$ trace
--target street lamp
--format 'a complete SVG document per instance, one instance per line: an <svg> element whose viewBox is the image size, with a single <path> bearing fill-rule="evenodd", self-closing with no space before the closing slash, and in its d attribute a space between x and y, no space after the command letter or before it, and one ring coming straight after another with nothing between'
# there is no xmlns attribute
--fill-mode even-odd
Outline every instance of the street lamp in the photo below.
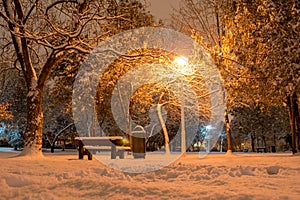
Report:
<svg viewBox="0 0 300 200"><path fill-rule="evenodd" d="M206 147L206 152L210 152L211 149L210 144L210 140L212 139L211 135L211 131L215 129L216 128L211 125L209 123L206 127L205 125L206 133L206 137L205 135L206 140L206 144L207 148Z"/></svg>
<svg viewBox="0 0 300 200"><path fill-rule="evenodd" d="M179 56L175 58L174 61L175 63L182 67L184 67L184 66L188 65L188 59L186 57L182 56Z"/></svg>
<svg viewBox="0 0 300 200"><path fill-rule="evenodd" d="M186 153L186 139L185 124L185 120L184 115L185 117L184 109L185 105L184 101L183 86L182 88L183 83L183 79L181 79L180 97L182 102L181 103L181 151L183 155ZM190 71L188 65L188 60L187 58L183 56L179 56L174 59L174 63L176 67L175 70L179 72L180 74L185 75L189 75L190 73Z"/></svg>
<svg viewBox="0 0 300 200"><path fill-rule="evenodd" d="M179 56L174 59L173 63L175 66L174 70L183 75L190 75L194 72L193 71L189 65L188 60L189 59L184 56Z"/></svg>

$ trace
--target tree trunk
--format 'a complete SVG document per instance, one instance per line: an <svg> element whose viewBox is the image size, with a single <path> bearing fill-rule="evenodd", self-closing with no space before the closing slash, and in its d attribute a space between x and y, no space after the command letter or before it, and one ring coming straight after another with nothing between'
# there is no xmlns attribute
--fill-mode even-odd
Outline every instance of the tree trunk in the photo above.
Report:
<svg viewBox="0 0 300 200"><path fill-rule="evenodd" d="M27 95L27 124L24 136L24 147L22 152L21 155L40 156L42 156L42 134L43 122L42 101L42 94L44 93L35 87L32 87L28 89L29 91Z"/></svg>
<svg viewBox="0 0 300 200"><path fill-rule="evenodd" d="M228 145L227 150L228 153L231 153L232 151L232 140L231 131L229 119L228 112L226 108L225 113L225 122L226 132Z"/></svg>
<svg viewBox="0 0 300 200"><path fill-rule="evenodd" d="M163 119L161 110L162 104L157 104L157 111L159 120L162 127L165 143L165 150L167 155L169 155L170 154L169 139L168 133L165 123Z"/></svg>
<svg viewBox="0 0 300 200"><path fill-rule="evenodd" d="M251 144L252 152L255 152L255 137L252 133L251 135Z"/></svg>
<svg viewBox="0 0 300 200"><path fill-rule="evenodd" d="M131 113L130 111L129 118L129 128L128 126L129 130L129 133L128 131L129 137L129 142L131 150L131 152L133 148L133 144L132 131L132 122Z"/></svg>
<svg viewBox="0 0 300 200"><path fill-rule="evenodd" d="M296 153L297 152L296 147L296 125L295 120L296 122L295 117L295 108L297 106L293 105L295 104L294 97L295 92L293 95L288 95L287 99L287 103L289 112L289 118L291 130L292 138L292 145L291 143L292 149L292 153Z"/></svg>
<svg viewBox="0 0 300 200"><path fill-rule="evenodd" d="M296 134L297 140L296 147L297 145L297 150L300 151L300 120L299 105L298 98L296 97L298 97L295 93L294 102L295 118L295 122Z"/></svg>
<svg viewBox="0 0 300 200"><path fill-rule="evenodd" d="M51 153L54 153L55 144L54 142L51 146Z"/></svg>

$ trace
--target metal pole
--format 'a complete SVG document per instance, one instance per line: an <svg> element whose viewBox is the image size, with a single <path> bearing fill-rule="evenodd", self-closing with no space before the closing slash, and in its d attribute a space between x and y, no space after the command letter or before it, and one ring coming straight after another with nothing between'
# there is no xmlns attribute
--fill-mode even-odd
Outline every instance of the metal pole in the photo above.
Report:
<svg viewBox="0 0 300 200"><path fill-rule="evenodd" d="M185 104L184 100L183 89L183 80L181 80L181 90L180 97L182 101L181 104L181 150L182 154L185 154L186 152L186 140L185 123L185 119L184 114L185 116L184 108L184 104Z"/></svg>

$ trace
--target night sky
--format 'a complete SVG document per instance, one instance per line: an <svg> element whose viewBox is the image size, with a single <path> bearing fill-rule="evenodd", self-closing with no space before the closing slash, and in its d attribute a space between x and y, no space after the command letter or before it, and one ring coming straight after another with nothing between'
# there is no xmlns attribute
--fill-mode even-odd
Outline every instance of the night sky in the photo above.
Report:
<svg viewBox="0 0 300 200"><path fill-rule="evenodd" d="M172 11L172 7L178 7L179 3L180 0L148 0L148 3L149 1L151 5L150 5L149 9L154 16L158 19L170 19L170 17L169 15Z"/></svg>

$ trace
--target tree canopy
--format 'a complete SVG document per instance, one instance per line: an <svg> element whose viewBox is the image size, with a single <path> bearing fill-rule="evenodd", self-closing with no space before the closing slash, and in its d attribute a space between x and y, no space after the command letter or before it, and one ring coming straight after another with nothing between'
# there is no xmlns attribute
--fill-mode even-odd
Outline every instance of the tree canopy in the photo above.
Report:
<svg viewBox="0 0 300 200"><path fill-rule="evenodd" d="M3 0L0 4L0 15L1 35L1 67L9 65L19 70L25 80L28 91L26 99L27 105L27 124L25 132L25 140L23 154L41 155L43 119L42 102L46 83L52 70L71 55L78 54L87 54L100 42L104 40L112 34L115 29L121 30L122 26L118 28L110 26L110 22L118 19L127 21L133 24L140 19L130 18L119 12L113 14L109 8L119 8L116 10L129 9L134 9L137 11L144 6L136 1L118 1L108 0L102 1L98 0L92 1L85 0L81 1L71 1L67 0L57 1L53 1L37 0L33 1L11 0ZM134 12L134 15L143 16L148 13L141 14Z"/></svg>

